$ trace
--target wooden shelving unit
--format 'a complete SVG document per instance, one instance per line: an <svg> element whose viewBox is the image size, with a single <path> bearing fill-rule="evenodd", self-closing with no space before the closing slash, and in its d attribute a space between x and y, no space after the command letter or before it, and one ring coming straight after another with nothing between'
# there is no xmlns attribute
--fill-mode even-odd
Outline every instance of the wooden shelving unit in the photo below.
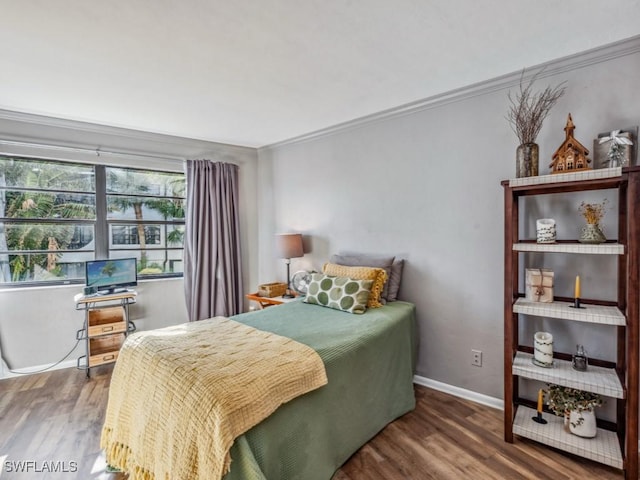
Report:
<svg viewBox="0 0 640 480"><path fill-rule="evenodd" d="M638 398L639 346L638 333L640 282L640 167L593 170L576 174L551 175L503 181L505 209L505 243L504 254L505 270L504 293L504 387L505 394L504 429L505 442L514 442L514 434L623 470L627 479L638 479ZM524 196L566 193L617 188L618 194L618 241L589 246L575 241L565 241L552 244L537 244L535 240L519 238L519 199ZM617 300L585 299L586 309L571 308L567 299L554 298L552 304L527 301L520 289L519 255L524 252L589 255L612 255L617 259ZM571 368L570 353L554 352L554 368L541 368L532 364L532 348L519 343L520 315L526 315L609 326L615 329L617 341L616 362L592 359L587 372L579 372ZM594 439L581 438L565 431L562 418L545 413L548 424L542 425L532 421L537 412L526 405L532 403L519 396L519 380L546 382L598 393L612 399L616 406L616 422L602 422Z"/></svg>
<svg viewBox="0 0 640 480"><path fill-rule="evenodd" d="M85 369L88 377L90 376L90 368L100 365L116 362L121 347L128 333L135 330L135 326L129 319L129 305L136 303L136 291L130 291L126 292L107 295L96 295L86 296L79 294L74 298L76 309L85 311L85 318L83 328L79 330L76 335L78 340L85 340L86 346L86 354L78 358L77 365L78 369Z"/></svg>

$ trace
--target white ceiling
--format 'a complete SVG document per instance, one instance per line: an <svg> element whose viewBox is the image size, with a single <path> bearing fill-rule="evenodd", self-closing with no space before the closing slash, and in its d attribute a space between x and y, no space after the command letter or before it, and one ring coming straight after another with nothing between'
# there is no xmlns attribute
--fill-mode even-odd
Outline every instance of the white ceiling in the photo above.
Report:
<svg viewBox="0 0 640 480"><path fill-rule="evenodd" d="M640 34L640 0L171 0L0 0L0 108L212 141L256 147L271 144L374 113L633 36Z"/></svg>

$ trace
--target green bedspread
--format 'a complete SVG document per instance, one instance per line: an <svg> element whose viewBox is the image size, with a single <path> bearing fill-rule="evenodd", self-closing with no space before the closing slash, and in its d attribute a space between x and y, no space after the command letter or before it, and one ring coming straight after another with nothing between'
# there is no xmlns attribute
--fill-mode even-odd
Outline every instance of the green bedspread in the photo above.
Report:
<svg viewBox="0 0 640 480"><path fill-rule="evenodd" d="M315 349L324 362L328 378L326 386L297 398L281 407L272 415L237 439L231 450L231 469L224 480L328 480L347 459L391 421L414 408L415 400L412 383L417 341L414 304L404 302L393 302L381 308L368 310L365 314L356 315L297 301L258 312L236 315L233 319L254 327L294 339Z"/></svg>

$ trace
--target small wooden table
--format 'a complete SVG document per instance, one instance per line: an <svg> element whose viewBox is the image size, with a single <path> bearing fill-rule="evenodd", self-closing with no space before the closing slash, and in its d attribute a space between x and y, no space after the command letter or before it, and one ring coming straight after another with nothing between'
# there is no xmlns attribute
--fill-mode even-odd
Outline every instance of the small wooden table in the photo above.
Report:
<svg viewBox="0 0 640 480"><path fill-rule="evenodd" d="M99 294L85 296L82 292L73 297L77 310L85 310L85 317L83 328L76 332L77 341L85 340L85 354L77 359L77 369L86 369L86 377L90 378L90 369L97 366L116 362L121 347L127 335L136 330L135 325L129 318L129 306L136 303L137 292L131 290L119 293L99 295Z"/></svg>
<svg viewBox="0 0 640 480"><path fill-rule="evenodd" d="M265 297L259 296L257 292L256 293L246 294L246 298L257 303L260 310L270 306L279 305L295 300L297 296L290 298L286 298L281 296L275 297Z"/></svg>

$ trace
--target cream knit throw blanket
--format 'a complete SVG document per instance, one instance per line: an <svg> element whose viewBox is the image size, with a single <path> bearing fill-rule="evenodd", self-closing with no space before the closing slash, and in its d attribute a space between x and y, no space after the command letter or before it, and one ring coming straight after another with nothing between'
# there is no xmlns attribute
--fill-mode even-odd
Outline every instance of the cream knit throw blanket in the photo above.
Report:
<svg viewBox="0 0 640 480"><path fill-rule="evenodd" d="M228 472L231 462L229 451L234 439L267 417L283 403L326 384L327 380L323 362L314 350L293 340L256 329L222 317L130 335L122 348L112 376L105 422L100 445L105 449L107 463L129 473L129 480L165 480L218 479Z"/></svg>

